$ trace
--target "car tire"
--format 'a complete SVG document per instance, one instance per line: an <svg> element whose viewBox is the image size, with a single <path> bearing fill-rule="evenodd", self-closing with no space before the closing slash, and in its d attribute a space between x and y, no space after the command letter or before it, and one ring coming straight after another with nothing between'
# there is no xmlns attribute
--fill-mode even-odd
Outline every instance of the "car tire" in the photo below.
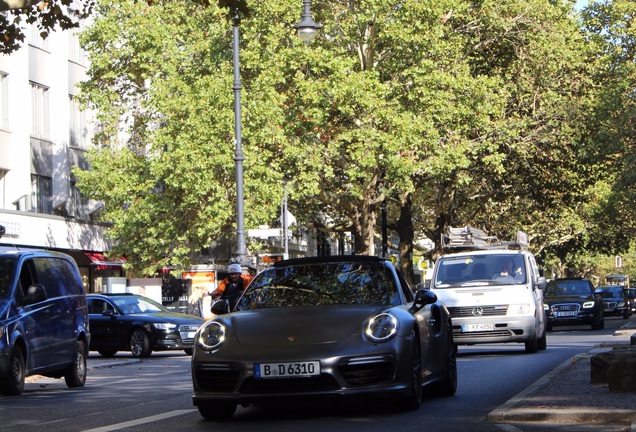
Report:
<svg viewBox="0 0 636 432"><path fill-rule="evenodd" d="M446 374L443 380L433 384L433 393L439 396L447 397L455 394L457 387L457 346L454 342L454 339L452 333L452 325L449 321L447 325L447 361Z"/></svg>
<svg viewBox="0 0 636 432"><path fill-rule="evenodd" d="M101 356L106 357L113 357L119 351L115 349L98 349L97 351Z"/></svg>
<svg viewBox="0 0 636 432"><path fill-rule="evenodd" d="M184 351L187 355L192 356L193 354L193 348L187 348L185 349L184 350Z"/></svg>
<svg viewBox="0 0 636 432"><path fill-rule="evenodd" d="M538 338L535 333L535 335L531 339L525 342L525 352L529 354L537 353L539 345Z"/></svg>
<svg viewBox="0 0 636 432"><path fill-rule="evenodd" d="M148 334L144 330L140 328L135 328L131 333L129 342L130 350L133 356L137 358L143 358L151 356L152 350Z"/></svg>
<svg viewBox="0 0 636 432"><path fill-rule="evenodd" d="M24 356L22 350L19 346L14 346L9 357L9 367L5 379L1 382L0 387L1 392L6 396L19 395L23 392L24 387L26 370Z"/></svg>
<svg viewBox="0 0 636 432"><path fill-rule="evenodd" d="M211 403L203 403L199 402L197 407L202 417L203 417L207 420L214 420L218 421L229 420L233 416L236 411L237 407L237 403L227 402L217 402Z"/></svg>
<svg viewBox="0 0 636 432"><path fill-rule="evenodd" d="M538 340L538 349L541 350L546 350L547 348L547 336L546 331L545 329L542 335Z"/></svg>
<svg viewBox="0 0 636 432"><path fill-rule="evenodd" d="M597 318L592 324L591 327L592 330L600 330L604 329L604 314L601 308Z"/></svg>
<svg viewBox="0 0 636 432"><path fill-rule="evenodd" d="M82 341L77 341L72 363L66 371L64 377L67 387L72 388L83 387L85 384L87 371L86 362L86 344Z"/></svg>
<svg viewBox="0 0 636 432"><path fill-rule="evenodd" d="M404 399L403 406L406 410L417 410L421 404L423 391L422 384L422 369L421 348L419 336L416 330L414 328L411 332L410 359L410 394Z"/></svg>

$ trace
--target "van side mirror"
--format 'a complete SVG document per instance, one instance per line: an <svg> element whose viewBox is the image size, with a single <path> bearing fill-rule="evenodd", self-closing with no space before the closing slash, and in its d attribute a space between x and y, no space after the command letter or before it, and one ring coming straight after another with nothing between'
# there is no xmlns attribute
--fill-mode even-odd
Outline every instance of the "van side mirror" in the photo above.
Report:
<svg viewBox="0 0 636 432"><path fill-rule="evenodd" d="M35 284L28 287L26 296L25 297L26 304L32 304L36 303L41 302L47 299L47 295L46 290L44 286L40 284Z"/></svg>
<svg viewBox="0 0 636 432"><path fill-rule="evenodd" d="M418 283L416 286L416 291L422 289L429 289L430 283L430 281L426 280L428 281Z"/></svg>
<svg viewBox="0 0 636 432"><path fill-rule="evenodd" d="M535 287L540 289L544 291L547 285L546 278L542 276L540 277L538 277L536 282L535 283Z"/></svg>

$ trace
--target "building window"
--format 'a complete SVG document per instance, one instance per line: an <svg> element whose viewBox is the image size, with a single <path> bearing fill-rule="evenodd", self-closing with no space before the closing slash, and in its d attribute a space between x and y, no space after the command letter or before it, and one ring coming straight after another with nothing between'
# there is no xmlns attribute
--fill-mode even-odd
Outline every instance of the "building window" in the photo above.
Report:
<svg viewBox="0 0 636 432"><path fill-rule="evenodd" d="M83 65L87 63L86 59L87 59L86 53L80 45L78 34L78 30L70 33L69 40L69 58L70 60Z"/></svg>
<svg viewBox="0 0 636 432"><path fill-rule="evenodd" d="M28 40L31 45L47 50L49 49L48 39L42 38L41 31L36 23L32 23L30 26L30 30L28 36Z"/></svg>
<svg viewBox="0 0 636 432"><path fill-rule="evenodd" d="M31 191L31 202L33 207L33 211L42 214L52 214L52 178L35 175L31 175L31 182L32 186Z"/></svg>
<svg viewBox="0 0 636 432"><path fill-rule="evenodd" d="M79 190L76 186L75 182L71 182L71 195L68 206L68 215L74 217L79 220L89 220L88 210L88 204L87 200L83 197Z"/></svg>
<svg viewBox="0 0 636 432"><path fill-rule="evenodd" d="M84 111L81 111L78 101L71 95L69 95L69 117L70 121L69 128L69 142L71 146L85 149L87 144L87 137L86 116Z"/></svg>
<svg viewBox="0 0 636 432"><path fill-rule="evenodd" d="M8 128L8 87L7 83L8 81L8 77L6 73L0 72L0 128Z"/></svg>
<svg viewBox="0 0 636 432"><path fill-rule="evenodd" d="M32 104L32 128L31 132L32 136L45 139L48 139L50 134L49 125L49 99L48 88L32 82L31 84Z"/></svg>

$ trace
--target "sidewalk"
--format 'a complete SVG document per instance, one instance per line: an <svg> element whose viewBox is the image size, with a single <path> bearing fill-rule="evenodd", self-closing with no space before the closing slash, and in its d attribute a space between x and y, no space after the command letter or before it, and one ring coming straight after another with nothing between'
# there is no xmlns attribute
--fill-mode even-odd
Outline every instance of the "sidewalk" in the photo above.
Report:
<svg viewBox="0 0 636 432"><path fill-rule="evenodd" d="M507 423L542 422L565 423L636 423L636 392L620 393L610 393L607 385L593 385L590 378L591 374L590 357L598 352L606 351L617 345L629 345L631 335L636 332L636 324L630 323L615 333L616 341L596 347L588 353L580 354L560 365L529 387L490 413L486 420L490 422Z"/></svg>

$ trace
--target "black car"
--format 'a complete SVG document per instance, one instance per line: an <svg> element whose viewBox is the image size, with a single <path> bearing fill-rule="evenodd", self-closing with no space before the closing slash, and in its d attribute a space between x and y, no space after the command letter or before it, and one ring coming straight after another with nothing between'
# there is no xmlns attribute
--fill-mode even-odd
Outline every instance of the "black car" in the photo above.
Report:
<svg viewBox="0 0 636 432"><path fill-rule="evenodd" d="M609 285L611 286L598 287L596 291L602 298L605 315L616 315L621 316L626 319L632 314L629 305L629 301L623 287L618 285Z"/></svg>
<svg viewBox="0 0 636 432"><path fill-rule="evenodd" d="M449 312L432 291L422 289L414 293L390 260L367 256L331 256L280 261L256 275L231 313L227 299L215 303L211 310L217 315L199 330L192 358L193 402L206 419L227 419L233 415L238 405L260 404L301 399L383 397L398 409L418 409L426 385L426 393L447 396L455 394L457 384L456 351Z"/></svg>
<svg viewBox="0 0 636 432"><path fill-rule="evenodd" d="M599 330L604 328L604 311L600 296L596 294L593 284L590 280L581 278L562 278L550 281L547 285L544 295L545 308L547 319L547 329L551 331L554 326L577 325L583 325L587 324L591 325L592 330Z"/></svg>
<svg viewBox="0 0 636 432"><path fill-rule="evenodd" d="M153 351L176 350L182 350L191 355L195 333L204 322L202 318L186 314L172 312L153 300L143 296L132 294L87 294L87 300L91 333L90 350L99 352L103 356L113 356L119 351L130 351L134 357L149 357Z"/></svg>

